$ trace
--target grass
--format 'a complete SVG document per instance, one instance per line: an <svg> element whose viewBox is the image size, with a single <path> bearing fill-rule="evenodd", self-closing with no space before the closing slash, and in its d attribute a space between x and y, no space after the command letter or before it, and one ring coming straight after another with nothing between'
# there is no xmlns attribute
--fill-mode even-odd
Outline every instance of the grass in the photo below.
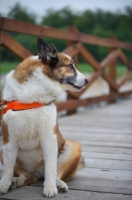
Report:
<svg viewBox="0 0 132 200"><path fill-rule="evenodd" d="M0 68L1 66L1 73L7 73L15 68L19 63L17 62L2 62Z"/></svg>
<svg viewBox="0 0 132 200"><path fill-rule="evenodd" d="M78 67L79 71L83 72L92 73L94 72L94 69L89 65L85 63L79 63ZM124 75L127 71L127 67L126 66L122 64L118 64L116 68L117 78L118 78ZM108 75L109 72L109 69L107 68L106 67L105 71ZM132 78L131 79L132 81Z"/></svg>
<svg viewBox="0 0 132 200"><path fill-rule="evenodd" d="M1 73L7 73L11 70L15 68L19 63L20 62L2 62L1 65ZM85 63L79 63L78 66L78 70L82 72L91 73L95 72L94 71L94 70L89 64ZM117 64L117 76L118 78L122 76L122 75L126 73L127 69L124 65L119 64L118 66ZM105 69L106 73L108 73L108 68ZM132 78L131 79L132 81Z"/></svg>

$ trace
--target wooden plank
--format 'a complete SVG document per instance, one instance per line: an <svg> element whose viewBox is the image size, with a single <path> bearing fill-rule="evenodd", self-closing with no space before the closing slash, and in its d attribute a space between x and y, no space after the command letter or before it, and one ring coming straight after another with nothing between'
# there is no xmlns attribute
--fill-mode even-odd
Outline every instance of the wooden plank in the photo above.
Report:
<svg viewBox="0 0 132 200"><path fill-rule="evenodd" d="M65 102L57 102L56 104L58 112L64 110L72 110L73 108L77 108L81 106L92 105L92 104L100 102L104 100L104 101L109 99L109 95L107 96L103 96L99 97L89 98L78 100L69 100Z"/></svg>
<svg viewBox="0 0 132 200"><path fill-rule="evenodd" d="M132 155L132 148L127 148L113 147L95 146L87 145L83 145L82 147L82 151L92 152L96 152L97 154L97 152L104 153L104 152L114 154L116 151L116 154L123 154Z"/></svg>
<svg viewBox="0 0 132 200"><path fill-rule="evenodd" d="M66 127L64 127L63 123L62 126L59 126L62 133L67 136L68 135L72 133L72 135L80 135L84 134L89 136L89 134L94 136L97 135L103 135L107 137L107 135L112 135L114 138L114 135L118 135L119 136L120 134L127 137L127 136L131 136L132 132L130 128L130 130L126 129L126 131L120 129L126 128L124 127L131 128L132 126L131 124L129 124L125 125L124 122L122 126L120 126L117 124L113 126L111 121L104 121L103 118L101 118L106 124L110 123L110 126L107 127L107 125L105 127L103 123L101 125L100 123L93 119L94 120L94 124L96 124L96 126L94 129L93 124L90 118L88 118L87 121L87 123L83 123L82 121L79 122L78 120L76 123L72 123L72 121L66 122L65 120ZM67 122L70 125L68 126L67 126ZM118 125L119 127L116 126ZM110 130L107 129L109 128ZM80 125L81 123L81 127ZM100 126L98 125L100 124ZM110 128L111 126L111 130ZM99 129L98 127L99 126ZM104 128L101 128L102 127Z"/></svg>
<svg viewBox="0 0 132 200"><path fill-rule="evenodd" d="M72 57L76 56L79 52L80 50L80 43L75 43L69 46L64 50L62 52L71 56Z"/></svg>
<svg viewBox="0 0 132 200"><path fill-rule="evenodd" d="M106 171L102 169L91 168L87 169L89 168L85 168L82 170L78 171L78 173L76 173L80 176L81 175L82 177L86 177L86 173L90 179L90 177L95 178L93 177L98 178L102 178L106 179L104 178L108 179L109 182L110 178L112 181L113 179L113 181L118 179L120 181L127 180L125 181L130 181L131 183L131 188L132 186L132 173L131 171L115 170L109 170L107 171L106 169ZM132 191L131 192L132 194Z"/></svg>
<svg viewBox="0 0 132 200"><path fill-rule="evenodd" d="M112 61L116 59L119 55L120 53L119 54L120 50L118 49L111 51L107 56L100 64L101 68L103 68L103 69L109 66Z"/></svg>
<svg viewBox="0 0 132 200"><path fill-rule="evenodd" d="M4 29L3 28L3 19L4 18L0 17L0 30Z"/></svg>
<svg viewBox="0 0 132 200"><path fill-rule="evenodd" d="M71 135L69 139L73 139L73 141L75 137L77 139L75 140L82 141L84 139L91 141L95 141L102 142L100 141L108 142L106 141L115 142L122 142L122 140L126 143L132 143L132 135L128 135L114 134L115 133L110 134L106 133L107 134L101 134L100 132L95 134L93 133L94 134L87 132L89 131L85 132L84 132L82 127L83 125L81 126L82 130L81 132L80 129L75 131L76 132L74 132L69 129L69 131L65 131L65 134L67 137L66 136L67 140L70 132L70 136ZM131 127L132 129L132 124ZM63 130L62 132L64 132ZM72 135L71 133L72 131ZM98 124L97 125L98 127ZM102 125L103 127L103 124Z"/></svg>
<svg viewBox="0 0 132 200"><path fill-rule="evenodd" d="M61 30L54 28L32 24L14 20L5 18L3 18L3 30L11 31L16 32L22 33L24 34L28 34L45 37L49 37L59 39L63 39L67 40L78 41L91 44L104 46L111 47L115 47L122 48L130 50L132 50L132 44L130 43L123 42L119 41L115 41L112 39L108 39L90 35L81 33L75 33L71 31L66 30L68 31Z"/></svg>
<svg viewBox="0 0 132 200"><path fill-rule="evenodd" d="M0 31L0 45L3 45L3 31Z"/></svg>
<svg viewBox="0 0 132 200"><path fill-rule="evenodd" d="M86 43L92 44L95 45L99 45L101 46L112 47L126 49L131 50L131 43L125 43L117 40L116 42L115 40L110 38L110 39L103 38L91 35L81 33L80 35L80 39L79 41Z"/></svg>
<svg viewBox="0 0 132 200"><path fill-rule="evenodd" d="M92 158L94 157L90 158L89 157L84 159L85 163L85 168L94 168L103 170L103 169L107 171L108 170L117 170L128 171L132 171L132 162L125 160L116 160L110 159L106 158L108 159L96 158L98 157Z"/></svg>
<svg viewBox="0 0 132 200"><path fill-rule="evenodd" d="M124 53L120 50L119 52L119 56L121 60L128 68L128 69L132 70L132 65L129 61Z"/></svg>
<svg viewBox="0 0 132 200"><path fill-rule="evenodd" d="M71 189L71 190L69 189L67 193L59 193L57 197L54 197L55 200L65 200L69 199L74 200L81 200L79 199L86 200L93 200L97 199L106 200L112 200L110 199L117 200L131 200L131 195L114 194L108 193L102 193L87 191L79 191ZM42 190L43 181L39 181L39 186L31 185L33 186L28 186L20 187L16 189L10 189L8 193L1 196L0 199L5 200L40 200L45 199L42 193L43 188Z"/></svg>
<svg viewBox="0 0 132 200"><path fill-rule="evenodd" d="M74 96L73 98L73 95L70 94L68 90L67 93L67 100L75 100L78 99ZM78 33L78 31L77 27L73 26L72 26L68 28L68 30L74 32L74 33ZM74 63L77 69L78 59L78 54L76 54L73 59L74 61ZM72 109L74 110L69 110L67 111L67 115L71 115L76 113L76 109ZM75 43L75 41L68 41L67 44L69 46Z"/></svg>
<svg viewBox="0 0 132 200"><path fill-rule="evenodd" d="M81 44L80 47L80 53L87 62L96 70L101 71L101 70L100 66L98 62L88 50Z"/></svg>
<svg viewBox="0 0 132 200"><path fill-rule="evenodd" d="M74 135L79 136L86 136L90 137L92 135L94 137L99 135L107 137L107 136L111 135L112 138L112 135L114 140L114 136L117 137L115 136L119 137L121 133L122 137L123 138L129 136L131 137L131 133L132 133L131 129L132 127L131 122L126 124L124 123L121 125L117 124L113 125L111 121L104 121L102 117L102 119L106 125L105 126L102 121L102 124L100 121L100 123L93 119L94 120L94 124L96 124L96 126L94 129L91 119L88 118L87 120L87 124L80 121L81 122L77 121L77 122L72 124L72 126L71 125L72 121L71 123L66 122L64 122L69 124L69 126L67 127L63 127L63 129L60 125L60 130L64 135L69 136L69 132L71 135L71 132L74 137ZM126 129L126 133L124 130L122 131L123 128ZM110 123L110 124L108 127L107 124ZM75 127L72 127L73 125ZM109 128L110 130L110 131L108 130ZM80 125L81 123L81 127Z"/></svg>
<svg viewBox="0 0 132 200"><path fill-rule="evenodd" d="M116 83L116 82L113 81L110 76L106 74L105 74L103 71L102 76L109 84L115 93L118 89L118 87Z"/></svg>
<svg viewBox="0 0 132 200"><path fill-rule="evenodd" d="M95 153L89 152L91 153L87 152L82 152L82 155L86 158L100 158L105 160L109 159L114 160L125 160L123 161L127 160L125 161L131 161L131 166L132 164L132 154L130 155L118 154L117 155L115 151L115 154L105 153Z"/></svg>
<svg viewBox="0 0 132 200"><path fill-rule="evenodd" d="M115 59L114 57L112 61L111 59L111 62L109 66L109 75L112 81L113 80L115 83L116 81L116 65L117 57L115 57ZM114 92L116 91L112 88L114 87L111 87L110 83L109 85L109 90L110 94ZM115 47L110 47L109 50L110 53L114 51L115 51ZM116 42L117 38L115 36L111 36L113 37L109 37L115 40ZM115 100L110 100L109 103L115 103Z"/></svg>
<svg viewBox="0 0 132 200"><path fill-rule="evenodd" d="M82 145L87 145L101 147L111 147L126 148L132 148L132 147L131 143L127 143L123 142L123 141L119 143L120 142L110 142L108 141L104 143L102 140L102 142L98 141L100 142L96 141L79 141L81 140L77 141Z"/></svg>
<svg viewBox="0 0 132 200"><path fill-rule="evenodd" d="M131 178L132 174L131 171L109 170L109 171L102 169L103 170L99 169L92 168L94 169L89 168L85 168L82 170L78 171L75 179L67 183L69 188L69 189L83 191L92 191L104 193L122 194L132 195L132 182ZM35 184L34 185L38 186L42 186L42 181Z"/></svg>
<svg viewBox="0 0 132 200"><path fill-rule="evenodd" d="M118 87L119 89L125 82L131 78L132 74L132 69L130 72L130 70L124 74L118 81L118 85L117 83Z"/></svg>
<svg viewBox="0 0 132 200"><path fill-rule="evenodd" d="M127 92L123 92L116 94L118 93L113 93L110 95L104 95L96 97L89 98L77 100L71 100L64 102L56 102L56 104L58 112L64 110L71 110L75 108L77 108L81 106L85 106L94 104L98 103L102 101L105 101L114 100L121 97L125 97L131 94L132 94L132 91L125 91Z"/></svg>
<svg viewBox="0 0 132 200"><path fill-rule="evenodd" d="M74 40L76 38L78 38L78 35L75 34L75 36L72 32L68 31L60 30L56 28L52 28L47 26L42 26L33 24L20 21L4 18L3 17L4 22L3 23L3 29L9 31L17 32L19 33L32 35L53 38L59 39ZM76 39L77 41L79 40L77 39Z"/></svg>
<svg viewBox="0 0 132 200"><path fill-rule="evenodd" d="M64 137L72 137L80 142L82 146L83 155L86 163L86 167L82 170L77 172L76 178L72 181L67 183L69 188L68 193L61 193L54 199L74 199L78 200L82 199L86 200L91 198L92 200L99 199L111 200L112 198L115 200L130 200L132 197L132 146L131 142L132 132L132 125L131 121L132 113L132 103L131 99L114 104L100 108L93 109L89 109L72 116L60 118L59 121L60 129L64 131ZM8 193L4 195L0 196L1 199L10 199L21 200L25 199L28 200L30 199L34 200L38 199L43 199L42 190L43 180L31 186L27 186L14 189L10 189Z"/></svg>
<svg viewBox="0 0 132 200"><path fill-rule="evenodd" d="M3 46L4 46L8 49L18 57L21 59L24 59L33 54L30 53L32 52L30 52L17 42L11 37L6 33L4 32L2 32L3 42Z"/></svg>
<svg viewBox="0 0 132 200"><path fill-rule="evenodd" d="M116 90L117 92L117 86L115 82L110 78L112 77L110 77L106 74L105 73L102 69L97 60L93 57L91 53L86 50L83 45L81 45L80 50L81 55L82 55L87 62L91 65L92 65L92 66L94 69L99 71L100 72L101 72L102 77L108 82L115 92Z"/></svg>
<svg viewBox="0 0 132 200"><path fill-rule="evenodd" d="M72 181L68 183L69 188L75 189L78 190L94 191L103 193L106 192L118 194L127 194L132 195L132 184L131 175L131 171L117 171L119 170L113 171L115 170L109 171L105 171L97 169L84 168L84 169L78 172L76 177L77 178Z"/></svg>

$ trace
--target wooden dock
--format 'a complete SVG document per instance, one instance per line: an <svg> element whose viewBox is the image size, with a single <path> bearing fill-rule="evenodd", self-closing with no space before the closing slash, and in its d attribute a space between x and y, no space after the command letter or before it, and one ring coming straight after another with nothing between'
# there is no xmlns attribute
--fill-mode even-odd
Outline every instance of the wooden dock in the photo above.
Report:
<svg viewBox="0 0 132 200"><path fill-rule="evenodd" d="M72 181L68 183L69 191L66 193L61 193L53 199L62 200L107 200L132 200L132 98L129 98L114 104L103 106L102 105L95 107L86 108L83 112L79 110L78 114L66 117L59 118L59 123L60 129L63 134L64 138L72 139L78 141L82 146L82 153L85 159L85 168L77 173L76 178ZM5 200L41 200L45 199L42 194L42 187L43 183L41 181L36 184L28 186L21 187L16 189L10 189L8 193L0 196L0 199Z"/></svg>

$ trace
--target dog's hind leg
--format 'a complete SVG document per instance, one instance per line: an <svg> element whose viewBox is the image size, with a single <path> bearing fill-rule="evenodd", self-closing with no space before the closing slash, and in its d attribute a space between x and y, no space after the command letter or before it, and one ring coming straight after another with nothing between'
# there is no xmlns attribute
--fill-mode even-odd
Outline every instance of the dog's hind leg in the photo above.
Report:
<svg viewBox="0 0 132 200"><path fill-rule="evenodd" d="M37 182L37 178L31 174L30 174L22 169L18 168L15 168L14 173L15 176L12 178L12 183L11 188L13 188L20 187L20 186L32 184Z"/></svg>
<svg viewBox="0 0 132 200"><path fill-rule="evenodd" d="M58 159L57 172L57 176L58 178L63 180L65 181L69 181L74 178L75 174L79 164L79 162L81 158L81 149L80 144L74 141L66 140L64 144L62 152L59 156Z"/></svg>
<svg viewBox="0 0 132 200"><path fill-rule="evenodd" d="M0 193L6 193L8 190L11 184L11 180L13 176L14 168L17 156L18 151L18 147L17 142L14 136L14 138L9 137L8 127L6 123L2 120L2 127L3 143L3 166L4 168L2 173L2 177L0 181Z"/></svg>

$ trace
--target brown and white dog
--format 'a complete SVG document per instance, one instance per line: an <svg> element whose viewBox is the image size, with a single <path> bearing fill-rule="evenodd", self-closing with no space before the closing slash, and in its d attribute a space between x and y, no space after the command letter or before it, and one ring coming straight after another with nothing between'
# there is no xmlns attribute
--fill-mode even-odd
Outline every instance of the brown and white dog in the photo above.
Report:
<svg viewBox="0 0 132 200"><path fill-rule="evenodd" d="M56 196L58 192L57 188L62 191L67 191L68 187L64 181L71 180L75 175L77 169L81 163L80 161L81 157L81 147L76 141L64 140L57 126L57 114L56 107L53 102L61 93L64 90L68 90L77 91L84 87L88 82L86 78L75 68L73 60L67 55L63 53L59 53L53 45L49 45L42 39L38 37L38 56L31 56L18 65L17 68L9 73L6 78L6 83L3 92L3 101L7 103L18 101L21 105L31 105L35 103L40 105L31 109L15 110L10 108L3 114L2 121L3 149L3 165L4 167L0 184L0 193L6 193L13 182L16 186L20 186L34 183L41 178L45 178L43 194L47 197L52 197Z"/></svg>

